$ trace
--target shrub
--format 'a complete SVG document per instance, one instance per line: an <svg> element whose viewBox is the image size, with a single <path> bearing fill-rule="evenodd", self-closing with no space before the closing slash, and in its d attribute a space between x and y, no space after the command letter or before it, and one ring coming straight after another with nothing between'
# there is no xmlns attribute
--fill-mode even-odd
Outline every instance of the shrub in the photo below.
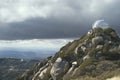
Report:
<svg viewBox="0 0 120 80"><path fill-rule="evenodd" d="M110 35L111 32L115 32L115 30L111 28L107 28L103 29L104 33Z"/></svg>
<svg viewBox="0 0 120 80"><path fill-rule="evenodd" d="M106 55L106 59L111 60L119 60L120 58L120 54L117 52L108 52L110 53Z"/></svg>
<svg viewBox="0 0 120 80"><path fill-rule="evenodd" d="M91 57L95 56L95 55L99 50L100 49L93 48L89 51L88 55L89 53L89 57L90 55Z"/></svg>
<svg viewBox="0 0 120 80"><path fill-rule="evenodd" d="M104 54L102 55L107 55L109 48L109 44L110 43L106 42L103 47L102 53Z"/></svg>
<svg viewBox="0 0 120 80"><path fill-rule="evenodd" d="M78 68L75 73L74 77L76 77L84 75L86 73L85 68L85 67L90 65L93 61L93 60L94 59L91 58L87 59L84 61L82 63Z"/></svg>
<svg viewBox="0 0 120 80"><path fill-rule="evenodd" d="M80 48L82 47L79 47L77 53L78 51L77 57L79 58L83 57L84 53L82 49Z"/></svg>
<svg viewBox="0 0 120 80"><path fill-rule="evenodd" d="M95 28L94 31L96 33L103 33L104 32L103 29L98 27L99 28Z"/></svg>
<svg viewBox="0 0 120 80"><path fill-rule="evenodd" d="M86 59L80 66L81 71L83 69L87 66L89 65L94 61L96 60L92 58L88 58L90 59Z"/></svg>

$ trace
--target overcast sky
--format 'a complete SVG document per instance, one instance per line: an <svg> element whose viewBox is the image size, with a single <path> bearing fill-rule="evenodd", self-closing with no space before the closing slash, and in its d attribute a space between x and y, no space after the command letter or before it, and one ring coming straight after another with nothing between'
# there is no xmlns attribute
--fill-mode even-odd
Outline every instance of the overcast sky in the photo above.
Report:
<svg viewBox="0 0 120 80"><path fill-rule="evenodd" d="M53 38L74 38L79 37L88 31L91 27L94 22L95 21L99 19L104 19L108 24L114 28L119 32L120 28L120 0L0 0L0 39L3 40L30 39L34 39Z"/></svg>

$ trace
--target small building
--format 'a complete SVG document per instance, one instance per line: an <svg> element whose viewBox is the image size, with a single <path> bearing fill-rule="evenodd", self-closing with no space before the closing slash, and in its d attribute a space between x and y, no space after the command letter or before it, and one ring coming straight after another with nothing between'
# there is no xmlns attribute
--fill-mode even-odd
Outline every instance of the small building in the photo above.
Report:
<svg viewBox="0 0 120 80"><path fill-rule="evenodd" d="M89 30L87 34L89 35L92 34L92 30Z"/></svg>
<svg viewBox="0 0 120 80"><path fill-rule="evenodd" d="M25 59L21 59L21 62L25 61L23 60Z"/></svg>

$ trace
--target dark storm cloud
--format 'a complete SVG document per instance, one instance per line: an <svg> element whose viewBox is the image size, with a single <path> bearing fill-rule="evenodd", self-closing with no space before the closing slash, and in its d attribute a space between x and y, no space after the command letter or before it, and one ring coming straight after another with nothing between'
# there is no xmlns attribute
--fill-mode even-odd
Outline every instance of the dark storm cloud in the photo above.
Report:
<svg viewBox="0 0 120 80"><path fill-rule="evenodd" d="M9 25L8 29L7 27L2 27L2 29L0 29L0 32L3 34L0 34L0 38L3 39L27 39L42 38L71 38L75 37L73 38L79 37L82 33L83 35L84 31L86 32L84 28L80 28L79 23L75 23L65 22L60 21L51 19L52 20L48 19L50 20L46 19L48 20L42 19L36 19L34 20L28 20L23 22L13 23L9 24ZM84 26L80 25L83 27L86 27Z"/></svg>
<svg viewBox="0 0 120 80"><path fill-rule="evenodd" d="M0 29L0 39L24 39L43 38L67 38L78 37L87 32L91 27L94 21L98 20L99 19L105 19L105 21L111 26L115 26L112 28L115 28L119 33L120 21L119 15L120 17L120 9L119 11L120 4L119 6L120 2L119 0L83 0L75 0L77 1L71 0L27 0L17 0L19 1L13 0L9 1L9 0L0 0L0 2L2 1L2 4L0 4L0 24L1 22Z"/></svg>

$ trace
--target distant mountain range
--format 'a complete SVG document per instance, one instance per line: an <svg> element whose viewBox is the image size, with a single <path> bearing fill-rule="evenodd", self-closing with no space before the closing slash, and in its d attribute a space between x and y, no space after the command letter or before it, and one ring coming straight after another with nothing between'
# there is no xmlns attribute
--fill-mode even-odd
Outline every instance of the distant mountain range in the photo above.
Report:
<svg viewBox="0 0 120 80"><path fill-rule="evenodd" d="M36 59L43 59L49 56L51 56L56 52L52 51L44 52L44 54L41 50L41 53L39 50L39 52L25 51L11 50L0 50L0 58L15 58L22 59L20 58L25 59L29 59L27 60Z"/></svg>

